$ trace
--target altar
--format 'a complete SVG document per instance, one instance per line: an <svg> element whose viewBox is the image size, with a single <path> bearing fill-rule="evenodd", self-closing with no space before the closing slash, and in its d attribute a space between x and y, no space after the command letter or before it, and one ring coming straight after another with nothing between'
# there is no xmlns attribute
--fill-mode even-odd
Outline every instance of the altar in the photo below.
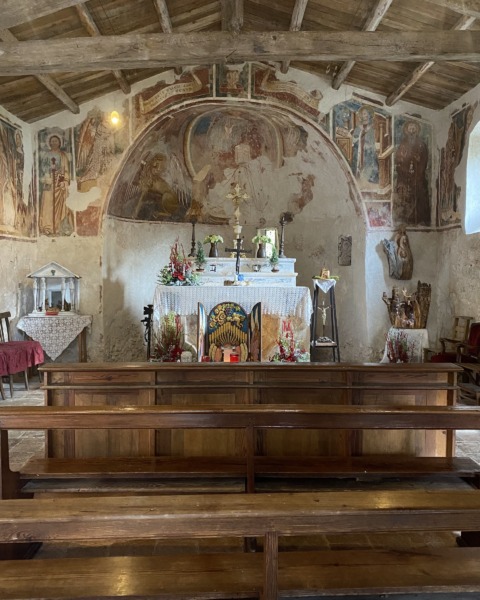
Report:
<svg viewBox="0 0 480 600"><path fill-rule="evenodd" d="M221 302L237 302L249 313L257 302L261 302L262 322L262 361L268 361L275 352L283 321L289 320L295 333L295 338L300 346L308 352L312 310L312 303L310 291L307 287L247 285L243 286L170 286L158 285L155 290L153 316L153 332L159 331L161 317L171 312L181 316L185 327L185 341L196 348L197 340L197 323L198 303L202 303L207 312Z"/></svg>

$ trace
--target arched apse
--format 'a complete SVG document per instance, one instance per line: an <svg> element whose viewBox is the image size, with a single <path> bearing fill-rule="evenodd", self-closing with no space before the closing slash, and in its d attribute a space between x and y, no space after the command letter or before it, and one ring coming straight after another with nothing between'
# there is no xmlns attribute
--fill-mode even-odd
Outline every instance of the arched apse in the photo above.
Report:
<svg viewBox="0 0 480 600"><path fill-rule="evenodd" d="M235 182L244 186L249 198L241 206L241 221L246 248L250 248L252 238L258 227L279 227L280 216L288 211L293 220L285 227L285 254L296 259L297 285L311 286L311 277L325 266L340 277L337 295L338 314L344 313L339 325L344 344L352 349L352 359L358 357L359 346L356 340L366 340L364 320L357 317L365 310L365 223L361 199L348 165L328 135L317 125L279 107L248 102L222 103L205 101L166 112L137 137L119 169L106 204L104 226L104 281L106 330L113 339L106 340L107 358L114 359L130 351L129 359L137 359L142 350L126 344L118 330L120 321L137 328L142 305L152 301L158 272L168 261L170 247L177 237L188 253L194 223L198 241L209 233L221 233L226 243L234 237L230 222L234 207L226 197ZM338 266L338 247L341 236L352 236L353 266ZM353 289L356 297L353 313L349 298Z"/></svg>

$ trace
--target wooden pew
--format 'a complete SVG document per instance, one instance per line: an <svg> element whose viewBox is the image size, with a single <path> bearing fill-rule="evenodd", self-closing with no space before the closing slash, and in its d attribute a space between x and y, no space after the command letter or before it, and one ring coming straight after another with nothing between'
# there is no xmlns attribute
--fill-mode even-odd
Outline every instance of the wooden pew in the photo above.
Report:
<svg viewBox="0 0 480 600"><path fill-rule="evenodd" d="M255 492L257 478L342 477L420 477L424 476L463 477L478 487L480 467L473 459L454 457L368 456L358 457L271 457L256 455L255 431L271 429L410 429L431 430L480 429L480 409L454 406L413 406L403 407L314 405L248 405L162 406L143 407L20 407L0 409L0 455L1 473L0 488L1 498L20 497L21 480L24 484L23 492L28 494L61 491L172 493L174 479L183 478L185 491L195 491L194 479L205 478L224 480L239 478L245 481L244 491ZM148 457L144 458L112 457L104 458L32 459L17 473L9 469L7 434L9 429L36 430L129 429L236 429L242 431L243 453L236 457Z"/></svg>
<svg viewBox="0 0 480 600"><path fill-rule="evenodd" d="M284 537L338 533L428 532L455 531L467 528L480 531L480 493L472 489L467 491L398 491L253 494L185 495L181 496L85 498L80 502L70 498L0 501L0 543L18 543L25 540L40 542L100 540L152 540L190 537L194 539L254 536L263 540L263 552L246 554L159 556L32 560L25 569L25 561L3 561L0 566L0 598L111 598L115 597L148 598L261 598L265 600L319 594L388 594L434 592L480 592L480 548L436 548L402 552L391 550L363 550L279 552L279 539Z"/></svg>

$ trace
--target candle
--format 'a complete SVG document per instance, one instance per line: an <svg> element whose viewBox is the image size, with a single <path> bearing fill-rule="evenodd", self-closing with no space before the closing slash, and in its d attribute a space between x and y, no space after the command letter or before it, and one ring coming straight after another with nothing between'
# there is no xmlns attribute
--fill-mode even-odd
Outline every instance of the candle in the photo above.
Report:
<svg viewBox="0 0 480 600"><path fill-rule="evenodd" d="M238 363L239 361L239 355L235 353L231 353L233 354L230 354L230 362L233 363Z"/></svg>

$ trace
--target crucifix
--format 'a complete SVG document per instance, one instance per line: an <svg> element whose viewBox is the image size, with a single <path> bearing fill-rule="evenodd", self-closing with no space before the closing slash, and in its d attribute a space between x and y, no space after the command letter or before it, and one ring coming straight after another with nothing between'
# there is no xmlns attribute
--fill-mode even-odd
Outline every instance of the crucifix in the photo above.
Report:
<svg viewBox="0 0 480 600"><path fill-rule="evenodd" d="M236 248L225 248L226 253L227 252L234 252L236 255L236 274L238 278L238 276L240 272L240 261L241 253L244 252L251 252L251 249L247 250L242 249L242 244L243 238L237 237L235 241L236 245Z"/></svg>

